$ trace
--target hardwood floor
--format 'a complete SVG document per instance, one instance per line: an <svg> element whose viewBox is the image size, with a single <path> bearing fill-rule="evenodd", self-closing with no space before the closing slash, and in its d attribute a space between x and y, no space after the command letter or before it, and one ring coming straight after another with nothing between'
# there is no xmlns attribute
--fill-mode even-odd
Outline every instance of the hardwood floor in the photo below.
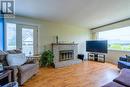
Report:
<svg viewBox="0 0 130 87"><path fill-rule="evenodd" d="M68 67L60 68L56 69L52 68L41 68L39 69L39 73L35 76L31 78L28 82L25 83L23 87L99 87L113 80L119 73L119 71L115 65L107 63L103 63L88 61L87 61L80 64L73 65Z"/></svg>

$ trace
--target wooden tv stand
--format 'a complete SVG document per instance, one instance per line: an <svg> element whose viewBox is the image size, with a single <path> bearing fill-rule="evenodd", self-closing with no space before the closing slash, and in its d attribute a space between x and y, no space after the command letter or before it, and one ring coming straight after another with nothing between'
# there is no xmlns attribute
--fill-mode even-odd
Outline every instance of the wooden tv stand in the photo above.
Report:
<svg viewBox="0 0 130 87"><path fill-rule="evenodd" d="M97 53L88 53L88 60L89 60L99 61L99 59L103 59L103 61L101 62L105 63L105 54Z"/></svg>

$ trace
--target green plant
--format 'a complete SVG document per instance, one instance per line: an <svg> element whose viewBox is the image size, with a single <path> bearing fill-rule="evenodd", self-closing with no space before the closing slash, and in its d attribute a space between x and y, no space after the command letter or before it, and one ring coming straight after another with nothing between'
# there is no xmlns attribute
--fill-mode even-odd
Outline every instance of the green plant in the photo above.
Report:
<svg viewBox="0 0 130 87"><path fill-rule="evenodd" d="M49 66L53 65L53 61L54 55L52 51L48 50L49 51L44 51L41 56L41 66Z"/></svg>

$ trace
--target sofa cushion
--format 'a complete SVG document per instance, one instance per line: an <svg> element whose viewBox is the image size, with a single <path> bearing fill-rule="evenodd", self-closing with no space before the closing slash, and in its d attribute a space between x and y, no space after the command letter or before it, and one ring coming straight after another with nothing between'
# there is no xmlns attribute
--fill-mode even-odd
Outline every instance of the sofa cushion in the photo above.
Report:
<svg viewBox="0 0 130 87"><path fill-rule="evenodd" d="M125 86L124 86L115 82L111 82L107 84L101 87L127 87Z"/></svg>
<svg viewBox="0 0 130 87"><path fill-rule="evenodd" d="M7 57L7 61L10 66L17 66L15 65L19 66L24 64L27 60L28 59L24 56L26 55L22 53L20 54L8 54Z"/></svg>
<svg viewBox="0 0 130 87"><path fill-rule="evenodd" d="M129 76L130 72L130 69L122 69L120 74L117 78L116 77L113 81L128 87L130 87L130 74Z"/></svg>
<svg viewBox="0 0 130 87"><path fill-rule="evenodd" d="M19 70L22 72L26 72L32 69L37 67L37 64L24 64L26 65L19 66Z"/></svg>

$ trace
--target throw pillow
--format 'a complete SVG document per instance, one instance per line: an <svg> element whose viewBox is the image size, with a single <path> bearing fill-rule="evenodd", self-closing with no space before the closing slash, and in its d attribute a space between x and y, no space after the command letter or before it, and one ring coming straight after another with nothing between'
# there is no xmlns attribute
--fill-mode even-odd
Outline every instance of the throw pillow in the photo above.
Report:
<svg viewBox="0 0 130 87"><path fill-rule="evenodd" d="M130 62L130 56L126 55L127 61L128 62Z"/></svg>
<svg viewBox="0 0 130 87"><path fill-rule="evenodd" d="M7 57L7 61L10 67L11 66L16 66L14 65L20 66L24 64L25 62L26 64L27 59L25 55L26 54L20 53L22 54L8 54Z"/></svg>

